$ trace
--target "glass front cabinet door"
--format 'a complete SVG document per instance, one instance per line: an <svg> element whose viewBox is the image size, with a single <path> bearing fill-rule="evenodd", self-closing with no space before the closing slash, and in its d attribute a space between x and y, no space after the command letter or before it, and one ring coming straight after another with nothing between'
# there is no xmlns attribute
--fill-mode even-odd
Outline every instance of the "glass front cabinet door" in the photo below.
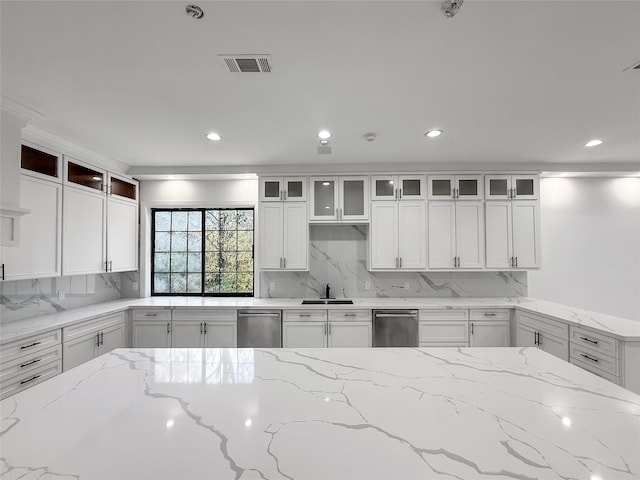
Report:
<svg viewBox="0 0 640 480"><path fill-rule="evenodd" d="M369 201L368 180L367 176L346 176L344 177L312 177L310 183L312 192L310 206L310 221L353 222L367 221L369 217Z"/></svg>
<svg viewBox="0 0 640 480"><path fill-rule="evenodd" d="M429 191L428 199L432 200L481 200L483 197L483 184L481 175L431 175L428 177Z"/></svg>
<svg viewBox="0 0 640 480"><path fill-rule="evenodd" d="M533 200L538 198L539 186L539 179L538 175L485 175L485 198L488 200Z"/></svg>
<svg viewBox="0 0 640 480"><path fill-rule="evenodd" d="M371 177L371 200L417 200L426 198L425 175L380 175Z"/></svg>
<svg viewBox="0 0 640 480"><path fill-rule="evenodd" d="M260 188L260 201L306 201L307 198L306 193L307 181L306 177L261 177L259 182Z"/></svg>

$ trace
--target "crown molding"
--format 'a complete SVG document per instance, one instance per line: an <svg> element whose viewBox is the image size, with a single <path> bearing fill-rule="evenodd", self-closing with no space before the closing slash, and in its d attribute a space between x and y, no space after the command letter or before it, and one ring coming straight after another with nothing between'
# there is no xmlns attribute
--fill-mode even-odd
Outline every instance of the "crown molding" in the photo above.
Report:
<svg viewBox="0 0 640 480"><path fill-rule="evenodd" d="M0 95L0 107L2 110L20 118L26 123L45 116L41 113L17 102L6 96Z"/></svg>
<svg viewBox="0 0 640 480"><path fill-rule="evenodd" d="M56 135L47 132L31 125L28 125L23 128L22 135L23 139L61 153L87 162L104 168L112 172L126 175L130 167L128 164L100 154L94 151L69 141Z"/></svg>

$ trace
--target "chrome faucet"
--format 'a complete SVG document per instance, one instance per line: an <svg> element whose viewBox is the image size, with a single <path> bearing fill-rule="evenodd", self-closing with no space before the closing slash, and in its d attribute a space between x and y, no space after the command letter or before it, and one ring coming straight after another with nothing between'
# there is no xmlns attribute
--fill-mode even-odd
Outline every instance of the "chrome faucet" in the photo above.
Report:
<svg viewBox="0 0 640 480"><path fill-rule="evenodd" d="M326 294L325 298L328 299L330 298L330 286L328 283L326 286Z"/></svg>

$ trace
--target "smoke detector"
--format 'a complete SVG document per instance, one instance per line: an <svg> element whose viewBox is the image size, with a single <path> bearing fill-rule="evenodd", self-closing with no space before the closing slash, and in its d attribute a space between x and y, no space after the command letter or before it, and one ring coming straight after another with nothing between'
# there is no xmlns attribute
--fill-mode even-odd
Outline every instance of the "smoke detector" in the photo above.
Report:
<svg viewBox="0 0 640 480"><path fill-rule="evenodd" d="M460 10L464 0L444 0L441 6L441 9L446 17L451 18L457 14Z"/></svg>
<svg viewBox="0 0 640 480"><path fill-rule="evenodd" d="M267 54L222 54L218 57L222 57L229 71L233 73L267 73L271 72L271 55Z"/></svg>
<svg viewBox="0 0 640 480"><path fill-rule="evenodd" d="M204 15L202 8L196 5L187 5L185 8L187 15L195 19L201 19Z"/></svg>
<svg viewBox="0 0 640 480"><path fill-rule="evenodd" d="M375 133L371 132L369 132L364 134L364 138L367 142L371 142L375 141L377 137Z"/></svg>

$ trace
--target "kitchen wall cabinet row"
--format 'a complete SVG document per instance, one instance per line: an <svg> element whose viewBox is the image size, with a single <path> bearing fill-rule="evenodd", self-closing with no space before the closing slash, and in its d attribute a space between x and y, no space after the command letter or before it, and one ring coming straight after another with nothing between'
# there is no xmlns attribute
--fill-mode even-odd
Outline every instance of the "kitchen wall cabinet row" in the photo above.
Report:
<svg viewBox="0 0 640 480"><path fill-rule="evenodd" d="M442 175L408 174L392 175L305 177L260 177L260 212L258 224L260 243L259 268L263 270L309 270L308 228L310 224L369 223L367 267L372 271L475 270L504 270L537 268L541 266L539 191L538 175ZM307 185L310 193L307 201Z"/></svg>
<svg viewBox="0 0 640 480"><path fill-rule="evenodd" d="M23 148L21 176L21 204L31 211L22 218L20 229L20 241L17 247L4 247L1 251L3 280L14 280L110 272L138 270L138 185L137 181L107 171L68 156L63 155L33 144L24 143Z"/></svg>

